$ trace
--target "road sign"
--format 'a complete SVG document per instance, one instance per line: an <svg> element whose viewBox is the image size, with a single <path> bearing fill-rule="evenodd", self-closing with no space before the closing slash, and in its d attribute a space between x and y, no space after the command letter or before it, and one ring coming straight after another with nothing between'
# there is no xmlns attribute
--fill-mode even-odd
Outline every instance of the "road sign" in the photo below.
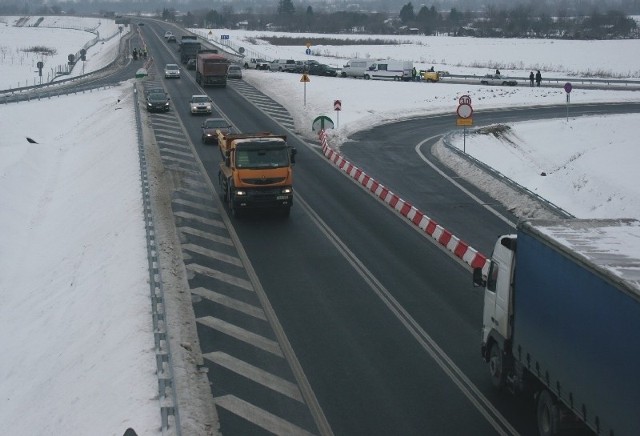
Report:
<svg viewBox="0 0 640 436"><path fill-rule="evenodd" d="M309 83L310 81L310 79L308 75L307 74L303 74L300 80L300 82Z"/></svg>
<svg viewBox="0 0 640 436"><path fill-rule="evenodd" d="M464 95L459 98L459 104L462 105L471 105L471 97L468 95Z"/></svg>
<svg viewBox="0 0 640 436"><path fill-rule="evenodd" d="M312 129L313 131L318 130L334 129L334 123L329 117L322 115L320 116L319 116L313 121L312 125Z"/></svg>
<svg viewBox="0 0 640 436"><path fill-rule="evenodd" d="M221 36L221 40L227 40L229 39L229 35L227 33L226 35L224 34L222 35Z"/></svg>
<svg viewBox="0 0 640 436"><path fill-rule="evenodd" d="M341 100L335 100L334 103L334 110L336 111L340 111L341 109Z"/></svg>
<svg viewBox="0 0 640 436"><path fill-rule="evenodd" d="M305 54L307 55L311 55L311 50L312 49L308 48L305 50Z"/></svg>
<svg viewBox="0 0 640 436"><path fill-rule="evenodd" d="M571 92L572 88L572 84L570 82L566 82L568 83L565 83L564 88L565 91L568 95Z"/></svg>
<svg viewBox="0 0 640 436"><path fill-rule="evenodd" d="M472 118L457 118L456 124L459 126L469 126L473 125L473 121Z"/></svg>
<svg viewBox="0 0 640 436"><path fill-rule="evenodd" d="M459 117L464 119L471 118L472 114L473 114L473 110L470 104L460 104L457 109L457 113Z"/></svg>

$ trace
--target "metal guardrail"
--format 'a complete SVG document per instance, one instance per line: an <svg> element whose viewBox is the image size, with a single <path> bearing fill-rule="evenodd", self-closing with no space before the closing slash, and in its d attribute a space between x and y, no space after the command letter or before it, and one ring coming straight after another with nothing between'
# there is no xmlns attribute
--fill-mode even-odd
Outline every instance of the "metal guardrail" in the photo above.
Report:
<svg viewBox="0 0 640 436"><path fill-rule="evenodd" d="M142 131L142 119L138 102L138 87L135 83L133 89L136 123L142 194L146 237L147 243L147 255L149 270L149 281L156 363L156 371L158 383L162 435L173 435L178 436L182 435L176 389L174 381L174 370L167 325L164 290L157 249L156 234L151 203L151 188L148 175L145 147Z"/></svg>
<svg viewBox="0 0 640 436"><path fill-rule="evenodd" d="M560 207L542 197L525 187L519 184L498 171L452 145L451 140L453 136L462 134L457 131L452 131L443 136L443 143L447 148L466 160L472 163L493 177L509 186L513 189L520 192L524 195L526 195L542 204L548 209L562 218L576 218L574 216Z"/></svg>
<svg viewBox="0 0 640 436"><path fill-rule="evenodd" d="M598 87L596 86L618 87L632 89L640 89L640 79L624 79L602 78L568 77L558 77L544 78L543 76L542 82L546 87L553 86L562 87L565 83L569 82L573 85L591 86ZM466 81L471 80L479 83L484 75L469 75L447 74L441 77L441 80L446 81L450 79ZM530 81L529 77L510 76L502 75L502 79L510 79L518 81L519 86L529 85Z"/></svg>
<svg viewBox="0 0 640 436"><path fill-rule="evenodd" d="M61 95L75 93L73 94L82 93L107 86L107 85L72 83L103 74L108 70L114 67L121 57L117 56L114 60L102 68L88 73L70 78L48 83L4 90L0 90L0 104L4 104L16 102L45 99ZM123 54L123 49L122 45L125 44L128 38L122 38L119 52ZM119 34L116 34L108 38L110 39ZM73 90L69 89L73 84Z"/></svg>

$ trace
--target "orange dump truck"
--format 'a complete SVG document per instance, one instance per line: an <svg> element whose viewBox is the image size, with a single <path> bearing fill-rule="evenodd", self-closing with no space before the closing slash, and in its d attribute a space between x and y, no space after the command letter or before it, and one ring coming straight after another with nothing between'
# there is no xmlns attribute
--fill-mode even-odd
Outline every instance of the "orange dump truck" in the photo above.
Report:
<svg viewBox="0 0 640 436"><path fill-rule="evenodd" d="M285 135L275 135L268 132L248 134L227 134L218 130L218 143L223 160L220 164L219 173L219 180L222 198L227 204L232 215L237 216L241 210L252 209L280 209L284 215L288 217L293 201L293 173L292 168L295 161L295 148L288 146Z"/></svg>

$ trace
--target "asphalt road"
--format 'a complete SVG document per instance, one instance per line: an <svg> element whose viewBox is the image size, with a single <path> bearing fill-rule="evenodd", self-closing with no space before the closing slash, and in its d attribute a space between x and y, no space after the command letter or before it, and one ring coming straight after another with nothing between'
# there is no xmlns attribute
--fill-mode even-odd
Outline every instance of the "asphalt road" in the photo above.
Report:
<svg viewBox="0 0 640 436"><path fill-rule="evenodd" d="M286 111L242 82L232 82L225 88L197 88L191 72L184 70L181 80L164 80L160 74L165 63L175 62L175 49L162 38L165 28L149 23L143 31L156 64L147 81L163 84L171 96L172 117L151 116L156 134L175 137L196 153L194 163L183 163L183 173L205 169L205 175L217 188L217 166L221 158L216 146L200 144L200 118L188 114L188 97L205 92L213 98L218 112L243 132L264 131L288 135L289 143L297 148L294 207L288 220L267 214L253 214L229 221L224 207L216 197L197 196L182 189L175 197L184 200L190 195L209 208L207 221L185 218L185 212L198 212L197 201L181 201L176 226L210 233L212 226L234 245L183 232L183 246L202 350L206 357L214 400L219 413L223 435L267 434L265 416L278 417L282 435L292 431L316 434L363 435L536 434L531 401L496 392L491 388L487 367L480 357L482 294L472 288L470 271L334 167L320 153L316 144L307 144L296 135ZM342 149L349 159L472 245L488 253L496 235L510 231L509 225L467 196L416 156L415 146L427 137L432 142L451 128L451 117L436 116L379 127L356 135ZM473 116L476 124L564 116L564 107L491 111ZM250 315L206 295L202 289L261 308L265 316ZM598 107L573 107L572 111L623 112L640 110L637 105ZM242 415L230 398L256 406ZM257 340L256 336L280 343L280 354ZM490 203L487 196L470 185L465 186ZM505 209L495 205L497 211L514 220ZM225 230L217 223L232 223Z"/></svg>

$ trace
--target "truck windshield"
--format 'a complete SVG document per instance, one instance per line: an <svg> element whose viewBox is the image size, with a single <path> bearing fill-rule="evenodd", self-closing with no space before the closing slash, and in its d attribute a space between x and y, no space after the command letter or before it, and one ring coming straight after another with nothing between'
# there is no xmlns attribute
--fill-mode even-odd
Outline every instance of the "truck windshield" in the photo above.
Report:
<svg viewBox="0 0 640 436"><path fill-rule="evenodd" d="M255 143L239 144L236 149L236 168L270 168L285 167L289 166L289 155L286 145L281 142L275 143Z"/></svg>

